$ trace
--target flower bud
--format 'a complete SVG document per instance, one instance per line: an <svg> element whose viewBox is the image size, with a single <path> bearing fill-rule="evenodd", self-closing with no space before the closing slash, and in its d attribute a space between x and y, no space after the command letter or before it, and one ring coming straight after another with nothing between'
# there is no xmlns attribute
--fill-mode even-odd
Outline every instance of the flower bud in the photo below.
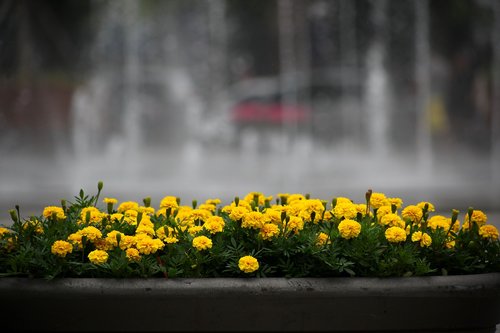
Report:
<svg viewBox="0 0 500 333"><path fill-rule="evenodd" d="M150 207L151 203L151 197L147 197L143 199L143 204L144 202L145 207Z"/></svg>
<svg viewBox="0 0 500 333"><path fill-rule="evenodd" d="M197 204L197 200L192 200L192 208L195 209L196 209Z"/></svg>
<svg viewBox="0 0 500 333"><path fill-rule="evenodd" d="M103 188L103 182L101 181L99 181L97 186L99 193Z"/></svg>
<svg viewBox="0 0 500 333"><path fill-rule="evenodd" d="M9 213L11 218L13 222L17 222L18 221L18 217L16 211L17 210L12 209L8 211L10 212Z"/></svg>
<svg viewBox="0 0 500 333"><path fill-rule="evenodd" d="M235 203L236 208L239 204L239 197L235 197L234 201Z"/></svg>
<svg viewBox="0 0 500 333"><path fill-rule="evenodd" d="M61 199L61 206L63 210L63 212L66 212L67 210L66 201L65 199Z"/></svg>

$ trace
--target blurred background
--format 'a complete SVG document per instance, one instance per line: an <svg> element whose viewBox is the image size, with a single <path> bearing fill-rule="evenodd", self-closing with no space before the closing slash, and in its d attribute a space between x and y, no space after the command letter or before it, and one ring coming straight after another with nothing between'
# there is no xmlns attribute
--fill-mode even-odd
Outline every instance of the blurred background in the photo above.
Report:
<svg viewBox="0 0 500 333"><path fill-rule="evenodd" d="M470 206L495 215L500 209L500 2L493 0L308 0L172 0L168 1L150 0L0 0L0 221L8 220L8 210L19 204L22 216L40 214L45 205L58 205L62 197L71 201L80 189L96 194L98 180L104 181L103 196L138 201L149 195L155 208L164 195L180 196L183 204L217 197L226 202L254 190L271 196L280 193L304 193L327 200L343 195L362 203L367 189L402 198L405 205L431 200L439 211L465 210Z"/></svg>

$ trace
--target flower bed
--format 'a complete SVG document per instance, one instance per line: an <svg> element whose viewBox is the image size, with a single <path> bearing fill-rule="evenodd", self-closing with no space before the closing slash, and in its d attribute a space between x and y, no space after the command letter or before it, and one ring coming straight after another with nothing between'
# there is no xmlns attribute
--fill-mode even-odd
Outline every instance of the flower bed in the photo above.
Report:
<svg viewBox="0 0 500 333"><path fill-rule="evenodd" d="M426 202L404 205L401 199L388 197L383 193L367 191L365 203L356 203L348 198L338 197L328 201L299 194L279 194L275 197L268 197L255 191L224 206L219 199L209 199L200 204L194 201L189 205L183 205L180 198L166 195L155 209L148 197L142 203L127 201L120 203L112 198L99 199L103 185L99 182L97 195L88 196L82 189L72 202L63 200L60 206L47 206L40 215L22 219L19 208L10 211L14 223L9 227L0 227L0 276L58 278L148 278L289 277L397 277L443 275L459 275L500 272L500 245L498 230L487 222L487 216L480 210L469 208L460 222L458 210L451 211L449 216L436 215L434 204Z"/></svg>

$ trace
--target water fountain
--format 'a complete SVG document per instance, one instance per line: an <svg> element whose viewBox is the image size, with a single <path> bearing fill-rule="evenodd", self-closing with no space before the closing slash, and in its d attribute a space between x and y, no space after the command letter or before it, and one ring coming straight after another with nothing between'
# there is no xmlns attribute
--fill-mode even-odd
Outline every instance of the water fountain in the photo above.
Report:
<svg viewBox="0 0 500 333"><path fill-rule="evenodd" d="M398 51L391 43L402 36L391 30L397 26L391 13L398 4L388 1L322 1L300 2L281 0L268 4L275 30L277 61L272 70L283 90L293 91L299 83L310 83L316 68L333 67L340 69L340 80L333 82L341 87L339 100L325 106L339 112L334 119L339 128L332 138L320 137L311 130L298 140L296 124L283 126L271 140L268 151L262 151L255 142L259 138L250 134L239 152L226 146L228 135L233 132L227 113L229 87L238 79L233 64L238 59L253 59L254 66L270 60L260 58L249 49L234 49L242 31L238 16L228 14L235 4L224 0L208 1L137 2L127 1L101 3L95 19L94 39L89 50L91 69L86 80L74 94L72 113L72 154L62 153L60 160L65 162L60 181L68 185L67 194L72 195L81 188L92 189L100 178L105 182L108 195L123 199L141 200L143 196L152 195L154 200L168 194L179 195L187 201L219 196L226 200L251 191L262 191L270 195L280 192L300 192L325 197L342 194L361 201L367 187L405 197L408 203L417 198L436 199L450 198L449 202L470 201L470 195L479 197L476 203L499 208L493 197L482 193L482 188L500 188L496 174L482 164L474 166L483 177L468 180L454 163L443 165L437 159L431 132L425 117L433 74L430 69L430 1L417 1L405 10L411 20L403 23L412 34L404 36L415 57L404 65L415 88L405 101L398 93L398 74L389 64L400 61ZM358 78L363 85L357 98L347 99L346 94L352 78ZM311 96L301 99L291 94L287 102L314 105ZM399 126L405 142L395 142L394 129ZM293 80L300 74L304 82ZM491 132L498 133L498 125ZM498 121L497 106L494 115Z"/></svg>

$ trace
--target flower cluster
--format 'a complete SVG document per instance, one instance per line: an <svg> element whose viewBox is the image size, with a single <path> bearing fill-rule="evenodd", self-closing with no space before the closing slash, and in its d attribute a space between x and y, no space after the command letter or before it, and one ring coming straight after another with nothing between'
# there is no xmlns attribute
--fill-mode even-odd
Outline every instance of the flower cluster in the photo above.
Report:
<svg viewBox="0 0 500 333"><path fill-rule="evenodd" d="M10 211L14 223L8 227L0 227L0 272L1 276L66 277L228 277L267 276L290 277L353 276L403 276L484 273L500 271L500 248L499 233L495 226L487 223L487 217L481 210L467 209L461 223L458 210L452 210L449 216L435 214L436 210L433 204L425 201L405 206L400 198L388 197L383 193L367 191L364 202L358 204L349 198L337 197L328 201L302 194L280 193L274 197L258 192L252 192L225 205L218 199L209 199L200 204L196 201L184 206L177 196L165 196L160 201L158 207L154 208L149 197L141 203L132 201L119 202L113 198L99 199L103 184L99 182L97 195L88 197L82 190L72 203L62 200L60 206L47 206L40 215L21 220L19 209Z"/></svg>

